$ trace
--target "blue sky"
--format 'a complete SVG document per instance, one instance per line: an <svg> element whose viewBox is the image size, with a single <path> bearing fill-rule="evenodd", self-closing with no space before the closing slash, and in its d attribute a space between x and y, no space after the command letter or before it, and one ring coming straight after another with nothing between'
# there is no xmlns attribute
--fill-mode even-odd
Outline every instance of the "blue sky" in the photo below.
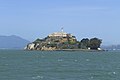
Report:
<svg viewBox="0 0 120 80"><path fill-rule="evenodd" d="M83 38L88 38L97 37L103 40L103 44L107 45L112 44L120 44L120 36L119 38L120 30L120 4L119 6L120 0L0 0L0 35L17 35L22 37L31 41L35 40L37 38L42 38L46 37L49 33L60 31L62 25L63 28L64 26L64 31L70 33L71 33L76 36L78 40L81 40Z"/></svg>

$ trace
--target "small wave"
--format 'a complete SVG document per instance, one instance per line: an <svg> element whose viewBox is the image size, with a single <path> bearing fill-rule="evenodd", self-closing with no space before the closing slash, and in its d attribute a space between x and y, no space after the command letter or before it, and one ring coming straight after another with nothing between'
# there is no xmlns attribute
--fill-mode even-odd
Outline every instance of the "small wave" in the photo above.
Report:
<svg viewBox="0 0 120 80"><path fill-rule="evenodd" d="M76 62L79 61L75 59L74 61Z"/></svg>
<svg viewBox="0 0 120 80"><path fill-rule="evenodd" d="M64 60L62 59L58 59L58 62L62 62Z"/></svg>
<svg viewBox="0 0 120 80"><path fill-rule="evenodd" d="M32 77L32 79L43 79L45 77L41 76L35 76L37 77Z"/></svg>
<svg viewBox="0 0 120 80"><path fill-rule="evenodd" d="M91 80L92 79L95 77L91 76Z"/></svg>
<svg viewBox="0 0 120 80"><path fill-rule="evenodd" d="M90 59L86 59L86 61L90 61Z"/></svg>
<svg viewBox="0 0 120 80"><path fill-rule="evenodd" d="M10 64L5 64L7 66Z"/></svg>
<svg viewBox="0 0 120 80"><path fill-rule="evenodd" d="M116 74L116 72L113 72L113 74Z"/></svg>
<svg viewBox="0 0 120 80"><path fill-rule="evenodd" d="M4 58L8 58L6 57L1 57Z"/></svg>
<svg viewBox="0 0 120 80"><path fill-rule="evenodd" d="M108 73L109 75L114 74L115 76L116 72L110 72Z"/></svg>

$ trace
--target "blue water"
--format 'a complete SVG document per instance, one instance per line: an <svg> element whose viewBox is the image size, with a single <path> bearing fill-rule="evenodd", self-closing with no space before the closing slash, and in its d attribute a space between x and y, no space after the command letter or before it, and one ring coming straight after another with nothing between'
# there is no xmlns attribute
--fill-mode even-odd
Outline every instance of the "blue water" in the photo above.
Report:
<svg viewBox="0 0 120 80"><path fill-rule="evenodd" d="M32 51L14 50L0 50L0 80L120 80L120 53L119 51L97 52L87 52L75 51L71 52L67 51Z"/></svg>

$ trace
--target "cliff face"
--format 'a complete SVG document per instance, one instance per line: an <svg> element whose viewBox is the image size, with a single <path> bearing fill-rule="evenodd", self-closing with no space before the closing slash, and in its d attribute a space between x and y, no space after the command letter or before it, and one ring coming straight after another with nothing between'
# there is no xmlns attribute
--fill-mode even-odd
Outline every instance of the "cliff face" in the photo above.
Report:
<svg viewBox="0 0 120 80"><path fill-rule="evenodd" d="M58 32L60 33L54 33L49 35L43 39L37 39L33 42L28 44L25 48L27 50L53 50L68 49L78 49L78 44L76 39L75 36L73 36L70 34L65 33L61 32L62 33Z"/></svg>

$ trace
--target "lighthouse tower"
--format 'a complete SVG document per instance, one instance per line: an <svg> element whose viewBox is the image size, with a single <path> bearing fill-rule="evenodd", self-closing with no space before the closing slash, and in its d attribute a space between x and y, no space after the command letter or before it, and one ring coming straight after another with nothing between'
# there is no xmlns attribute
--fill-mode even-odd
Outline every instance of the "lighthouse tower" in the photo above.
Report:
<svg viewBox="0 0 120 80"><path fill-rule="evenodd" d="M62 26L61 30L62 34L64 32L63 28Z"/></svg>

